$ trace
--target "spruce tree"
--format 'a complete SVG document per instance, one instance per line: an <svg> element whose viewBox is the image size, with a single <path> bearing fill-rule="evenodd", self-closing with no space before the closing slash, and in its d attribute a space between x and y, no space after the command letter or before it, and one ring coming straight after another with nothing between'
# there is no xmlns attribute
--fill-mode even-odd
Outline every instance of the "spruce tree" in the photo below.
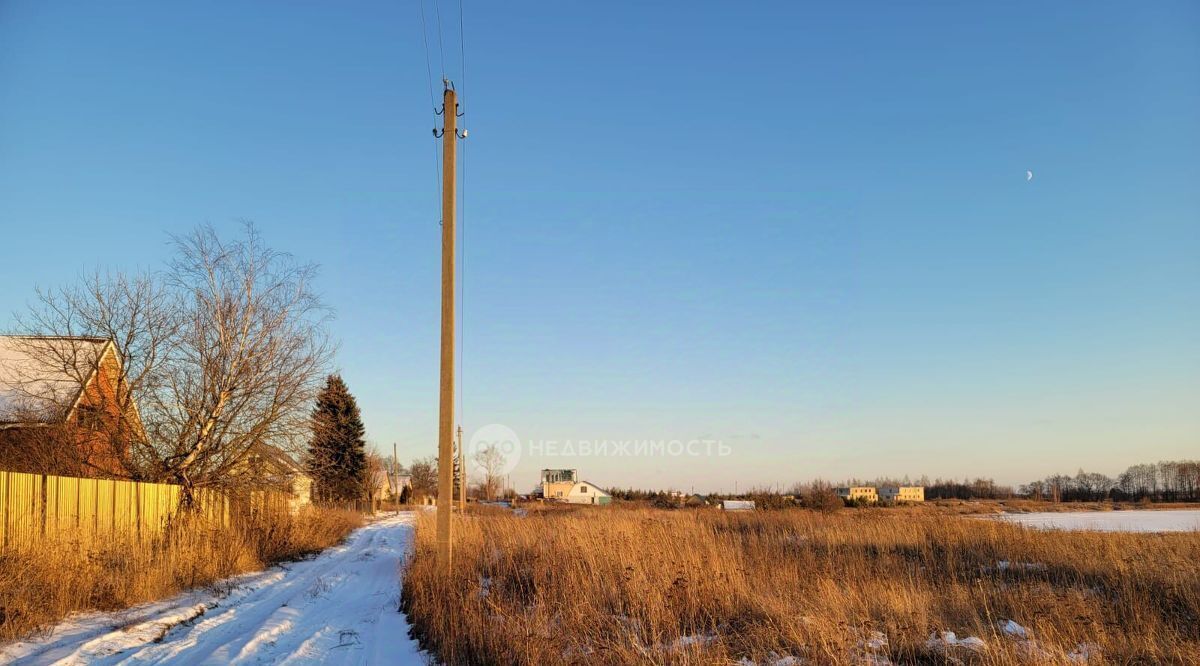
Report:
<svg viewBox="0 0 1200 666"><path fill-rule="evenodd" d="M318 396L312 414L312 435L309 446L308 467L312 479L315 499L322 502L356 500L362 498L366 482L367 466L365 446L365 430L356 401L340 376L335 374L328 377L325 386Z"/></svg>

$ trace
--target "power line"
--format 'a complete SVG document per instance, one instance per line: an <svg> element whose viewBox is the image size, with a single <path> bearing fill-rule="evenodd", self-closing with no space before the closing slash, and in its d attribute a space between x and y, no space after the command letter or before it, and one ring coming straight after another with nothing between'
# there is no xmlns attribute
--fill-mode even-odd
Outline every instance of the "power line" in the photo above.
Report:
<svg viewBox="0 0 1200 666"><path fill-rule="evenodd" d="M445 62L442 33L443 33L442 22L440 12L440 0L433 0L435 7L435 11L437 19L439 55L440 56L441 70L443 81L446 81Z"/></svg>
<svg viewBox="0 0 1200 666"><path fill-rule="evenodd" d="M424 0L419 0L420 13L422 34L426 64L427 79L434 124L437 124L438 107L432 83L432 72L429 45L427 34L427 22L424 7ZM433 146L433 154L435 169L436 186L434 190L436 195L440 192L441 184L441 172L440 155L438 151L438 143L435 139Z"/></svg>
<svg viewBox="0 0 1200 666"><path fill-rule="evenodd" d="M458 361L459 375L458 389L460 424L464 413L464 380L465 318L466 232L465 214L467 198L467 141L463 141L462 146L461 193L462 201L458 217L460 226L461 239L460 243L461 261L460 293L459 342L459 357ZM465 94L467 86L463 0L459 0L460 59L463 108L467 108L467 99ZM464 468L463 475L467 474Z"/></svg>

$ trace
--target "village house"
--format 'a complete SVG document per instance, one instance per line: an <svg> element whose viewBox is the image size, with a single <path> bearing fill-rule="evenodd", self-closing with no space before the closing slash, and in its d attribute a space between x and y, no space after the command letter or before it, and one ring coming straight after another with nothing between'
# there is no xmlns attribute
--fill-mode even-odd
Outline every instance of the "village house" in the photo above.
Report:
<svg viewBox="0 0 1200 666"><path fill-rule="evenodd" d="M579 480L577 470L571 469L542 469L541 474L541 491L543 499L579 504L605 505L611 503L611 496L594 484Z"/></svg>
<svg viewBox="0 0 1200 666"><path fill-rule="evenodd" d="M853 501L863 501L869 503L873 503L877 502L879 498L876 488L872 487L860 486L862 487L840 487L836 489L836 494L844 500Z"/></svg>
<svg viewBox="0 0 1200 666"><path fill-rule="evenodd" d="M311 497L313 480L305 468L290 455L277 447L266 444L260 444L254 447L253 451L235 471L246 475L245 486L263 490L272 490L287 498L288 508L293 514L312 503Z"/></svg>
<svg viewBox="0 0 1200 666"><path fill-rule="evenodd" d="M383 469L370 471L367 482L367 499L374 501L399 501L407 487L411 490L411 475L405 474L395 474Z"/></svg>
<svg viewBox="0 0 1200 666"><path fill-rule="evenodd" d="M851 501L860 501L868 503L885 502L924 502L924 486L893 486L871 487L861 486L859 487L841 487L836 489L836 494L844 500Z"/></svg>
<svg viewBox="0 0 1200 666"><path fill-rule="evenodd" d="M123 476L127 471L124 464L131 442L145 437L140 418L127 390L121 359L113 342L105 338L75 337L0 336L0 469L85 476Z"/></svg>
<svg viewBox="0 0 1200 666"><path fill-rule="evenodd" d="M878 488L879 499L883 501L894 502L924 502L924 486L887 486Z"/></svg>

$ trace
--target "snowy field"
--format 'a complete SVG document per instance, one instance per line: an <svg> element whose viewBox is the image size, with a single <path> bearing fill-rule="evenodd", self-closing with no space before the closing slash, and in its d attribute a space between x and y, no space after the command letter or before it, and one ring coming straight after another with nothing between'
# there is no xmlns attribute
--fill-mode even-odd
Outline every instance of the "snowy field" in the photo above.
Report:
<svg viewBox="0 0 1200 666"><path fill-rule="evenodd" d="M0 663L55 664L424 664L427 660L409 637L405 616L397 612L400 586L398 568L411 543L414 519L412 513L386 517L354 532L343 545L328 550L315 558L229 579L219 590L198 590L119 612L76 615L59 624L44 638L10 644L0 649Z"/></svg>
<svg viewBox="0 0 1200 666"><path fill-rule="evenodd" d="M1140 510L1132 511L1037 513L1009 513L997 515L997 519L1043 529L1145 532L1180 532L1200 529L1200 510Z"/></svg>

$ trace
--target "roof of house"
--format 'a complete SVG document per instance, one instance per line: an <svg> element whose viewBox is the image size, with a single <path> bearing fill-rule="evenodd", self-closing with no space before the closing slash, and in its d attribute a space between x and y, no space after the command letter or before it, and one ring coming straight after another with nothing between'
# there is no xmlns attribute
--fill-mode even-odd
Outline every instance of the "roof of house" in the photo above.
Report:
<svg viewBox="0 0 1200 666"><path fill-rule="evenodd" d="M103 338L80 337L0 336L0 425L61 423L70 413L98 368L99 362L111 345L111 341Z"/></svg>
<svg viewBox="0 0 1200 666"><path fill-rule="evenodd" d="M254 454L264 461L273 465L280 473L293 474L306 474L307 472L303 466L290 454L278 447L270 444L262 443L257 443L254 448Z"/></svg>
<svg viewBox="0 0 1200 666"><path fill-rule="evenodd" d="M586 486L592 489L597 495L604 496L608 496L610 495L599 486L586 481L577 481L572 486L571 491L573 492L578 486Z"/></svg>
<svg viewBox="0 0 1200 666"><path fill-rule="evenodd" d="M374 470L371 474L370 479L372 488L377 489L382 489L391 490L392 486L392 481L388 473L384 470Z"/></svg>

